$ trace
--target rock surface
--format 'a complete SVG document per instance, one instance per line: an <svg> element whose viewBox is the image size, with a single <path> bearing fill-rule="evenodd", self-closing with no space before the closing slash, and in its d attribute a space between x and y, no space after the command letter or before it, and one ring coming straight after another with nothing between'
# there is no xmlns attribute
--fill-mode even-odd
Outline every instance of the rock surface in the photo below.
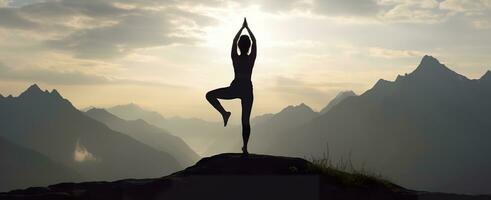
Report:
<svg viewBox="0 0 491 200"><path fill-rule="evenodd" d="M294 158L252 154L247 157L237 154L228 153L204 158L194 165L184 170L165 177L152 179L129 179L111 182L62 183L45 187L30 188L23 190L17 190L0 194L0 199L123 199L127 200L134 199L268 199L373 199L381 200L388 199L418 199L418 195L423 194L430 198L429 193L421 193L405 189L396 185L378 182L379 181L367 182L360 185L352 185L346 184L328 173L319 173L312 167L312 163L300 158Z"/></svg>

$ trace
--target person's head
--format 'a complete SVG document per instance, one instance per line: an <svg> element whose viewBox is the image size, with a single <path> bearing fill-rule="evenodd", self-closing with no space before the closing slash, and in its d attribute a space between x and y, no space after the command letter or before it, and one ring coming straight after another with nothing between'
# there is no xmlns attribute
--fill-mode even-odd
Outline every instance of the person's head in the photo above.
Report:
<svg viewBox="0 0 491 200"><path fill-rule="evenodd" d="M239 40L238 42L238 46L240 50L242 56L243 55L247 55L247 54L249 51L251 43L250 39L248 35L241 35Z"/></svg>

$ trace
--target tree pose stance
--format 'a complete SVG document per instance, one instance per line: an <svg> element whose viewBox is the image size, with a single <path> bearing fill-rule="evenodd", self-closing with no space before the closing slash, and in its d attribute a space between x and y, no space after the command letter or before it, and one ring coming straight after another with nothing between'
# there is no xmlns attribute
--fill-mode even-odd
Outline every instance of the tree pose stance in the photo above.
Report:
<svg viewBox="0 0 491 200"><path fill-rule="evenodd" d="M242 123L242 129L243 145L242 150L244 154L248 154L247 146L250 134L250 117L253 101L253 88L251 80L251 76L256 56L256 40L253 34L249 28L246 19L244 18L243 25L234 38L231 53L231 57L233 62L234 72L235 76L229 87L220 88L210 91L206 94L206 98L215 109L222 115L225 127L231 114L223 108L218 99L224 99L228 100L238 98L241 100L242 111L242 115L241 119ZM244 28L245 28L250 36L244 35L240 36ZM237 46L240 51L240 56L237 52ZM249 49L252 50L248 56ZM250 44L252 39L252 45Z"/></svg>

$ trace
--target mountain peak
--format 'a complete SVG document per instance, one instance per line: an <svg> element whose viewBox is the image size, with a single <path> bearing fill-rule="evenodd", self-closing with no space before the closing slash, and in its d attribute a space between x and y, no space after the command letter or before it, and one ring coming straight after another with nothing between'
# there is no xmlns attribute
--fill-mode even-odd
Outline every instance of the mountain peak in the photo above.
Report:
<svg viewBox="0 0 491 200"><path fill-rule="evenodd" d="M305 108L311 108L304 103L302 103L300 104L296 107Z"/></svg>
<svg viewBox="0 0 491 200"><path fill-rule="evenodd" d="M41 90L40 88L36 83L32 85L27 89L29 90L30 89L42 91Z"/></svg>
<svg viewBox="0 0 491 200"><path fill-rule="evenodd" d="M449 70L446 66L442 64L435 58L431 56L425 55L422 59L416 70L413 72L424 72L426 73L430 71L440 70L445 69L445 70Z"/></svg>
<svg viewBox="0 0 491 200"><path fill-rule="evenodd" d="M342 91L337 94L335 98L346 96L356 96L356 95L352 90L348 90L346 91Z"/></svg>
<svg viewBox="0 0 491 200"><path fill-rule="evenodd" d="M37 96L42 95L44 93L37 84L34 84L32 85L22 93L18 96L20 97Z"/></svg>
<svg viewBox="0 0 491 200"><path fill-rule="evenodd" d="M352 90L348 90L346 91L342 91L337 94L323 109L321 109L320 113L322 114L326 113L331 109L342 101L349 97L353 96L357 96Z"/></svg>
<svg viewBox="0 0 491 200"><path fill-rule="evenodd" d="M440 64L440 63L437 59L432 56L428 55L425 55L422 59L421 64L432 64L437 63L435 64Z"/></svg>
<svg viewBox="0 0 491 200"><path fill-rule="evenodd" d="M281 113L297 111L303 111L314 112L309 106L304 103L299 103L301 104L294 106L296 105L291 105L285 108L281 111L279 112Z"/></svg>
<svg viewBox="0 0 491 200"><path fill-rule="evenodd" d="M63 98L56 89L54 89L49 93L54 97L62 99Z"/></svg>
<svg viewBox="0 0 491 200"><path fill-rule="evenodd" d="M42 92L42 91L38 85L36 84L34 84L30 86L26 91L37 92Z"/></svg>
<svg viewBox="0 0 491 200"><path fill-rule="evenodd" d="M121 106L125 106L133 108L142 109L141 106L137 105L139 104L132 103L128 103L130 104L124 105Z"/></svg>
<svg viewBox="0 0 491 200"><path fill-rule="evenodd" d="M488 81L491 80L491 71L489 70L479 79L481 80L485 81L484 80Z"/></svg>
<svg viewBox="0 0 491 200"><path fill-rule="evenodd" d="M435 58L431 56L425 55L418 66L411 74L414 77L420 77L427 79L437 79L446 78L463 80L467 78L453 71L447 67L443 64L442 64Z"/></svg>
<svg viewBox="0 0 491 200"><path fill-rule="evenodd" d="M391 84L393 82L383 79L379 79L375 84L373 87L374 88L379 88L386 87L386 86Z"/></svg>

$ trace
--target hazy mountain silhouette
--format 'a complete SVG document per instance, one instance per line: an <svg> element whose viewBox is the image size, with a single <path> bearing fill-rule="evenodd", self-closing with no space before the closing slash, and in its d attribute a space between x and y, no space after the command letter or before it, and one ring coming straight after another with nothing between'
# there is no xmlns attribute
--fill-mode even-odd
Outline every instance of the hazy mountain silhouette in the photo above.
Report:
<svg viewBox="0 0 491 200"><path fill-rule="evenodd" d="M252 119L251 120L251 124L256 125L256 124L260 124L265 122L272 118L275 115L271 113L266 113L268 114L264 114L256 116Z"/></svg>
<svg viewBox="0 0 491 200"><path fill-rule="evenodd" d="M348 98L336 105L328 112L303 125L281 132L281 137L273 137L269 140L254 140L259 148L256 152L304 156L320 156L326 152L326 144L329 143L330 152L334 158L345 157L351 152L351 158L354 162L381 173L395 182L411 188L435 191L443 191L461 193L491 193L491 175L490 171L491 165L491 133L491 83L489 70L481 79L471 80L454 72L431 56L425 56L417 68L412 73L397 77L395 81L379 80L372 88L361 95Z"/></svg>
<svg viewBox="0 0 491 200"><path fill-rule="evenodd" d="M128 104L124 105L120 105L105 109L114 115L126 120L134 120L141 119L153 125L166 130L175 135L183 139L193 150L199 154L201 154L207 150L214 140L216 138L228 138L231 136L226 132L234 128L235 126L230 124L228 128L223 128L223 123L211 122L195 118L186 118L174 117L166 118L157 112L145 109L135 104Z"/></svg>
<svg viewBox="0 0 491 200"><path fill-rule="evenodd" d="M182 139L171 134L165 130L149 124L142 119L134 120L124 120L119 118L103 109L94 108L87 111L86 115L103 123L113 130L126 134L154 148L170 154L180 162L182 166L189 166L198 161L199 157Z"/></svg>
<svg viewBox="0 0 491 200"><path fill-rule="evenodd" d="M0 135L15 143L41 153L54 161L77 171L87 180L111 180L125 178L152 177L164 175L176 171L182 167L177 160L165 152L159 151L128 136L110 129L105 125L87 116L75 108L55 90L42 92L37 85L33 85L17 97L9 97L0 99Z"/></svg>
<svg viewBox="0 0 491 200"><path fill-rule="evenodd" d="M305 104L303 103L296 106L291 105L283 109L279 112L275 114L268 120L262 124L269 126L286 129L297 126L316 118L319 114L311 108ZM259 124L258 125L260 128Z"/></svg>
<svg viewBox="0 0 491 200"><path fill-rule="evenodd" d="M159 113L157 112L144 109L138 105L133 103L130 103L130 104L114 106L106 109L109 112L117 116L122 119L127 120L136 120L141 119L151 124L158 126L166 121L164 117ZM163 128L165 127L160 127Z"/></svg>
<svg viewBox="0 0 491 200"><path fill-rule="evenodd" d="M47 157L37 152L15 144L1 137L0 138L0 162L1 160L0 169L0 191L8 191L13 189L30 187L35 186L43 186L60 182L73 181L78 181L83 180L77 172L51 160Z"/></svg>
<svg viewBox="0 0 491 200"><path fill-rule="evenodd" d="M337 94L334 99L331 100L324 108L320 110L320 114L324 114L328 112L333 107L338 104L342 101L349 97L353 96L357 96L354 92L350 90L351 91L344 91Z"/></svg>
<svg viewBox="0 0 491 200"><path fill-rule="evenodd" d="M250 136L259 140L251 142L251 147L254 147L255 152L259 152L264 153L269 146L269 141L277 140L274 138L280 138L284 136L280 135L286 130L301 126L320 116L320 114L324 113L337 104L348 97L357 95L351 91L342 91L335 98L330 101L324 109L319 113L314 111L307 105L303 103L296 106L291 105L286 107L276 114L269 113L254 117L252 120L253 128L253 135ZM210 147L204 155L211 155L223 152L235 152L239 147L237 142L231 143L230 139L238 140L234 138L229 138L223 137L217 139ZM268 141L268 142L262 142L263 141Z"/></svg>
<svg viewBox="0 0 491 200"><path fill-rule="evenodd" d="M250 145L252 152L261 152L257 150L268 148L266 147L269 146L268 142L261 142L264 141L272 141L279 137L284 137L280 134L287 130L300 126L310 121L319 116L319 113L313 111L310 107L303 103L295 106L291 105L283 109L279 112L275 114L268 114L260 116L258 120L253 118L254 125L252 130L251 137L253 140ZM229 138L224 137L222 138L218 138L208 150L205 155L211 155L223 152L235 152L240 149L241 143L239 137ZM230 132L234 132L233 128Z"/></svg>

